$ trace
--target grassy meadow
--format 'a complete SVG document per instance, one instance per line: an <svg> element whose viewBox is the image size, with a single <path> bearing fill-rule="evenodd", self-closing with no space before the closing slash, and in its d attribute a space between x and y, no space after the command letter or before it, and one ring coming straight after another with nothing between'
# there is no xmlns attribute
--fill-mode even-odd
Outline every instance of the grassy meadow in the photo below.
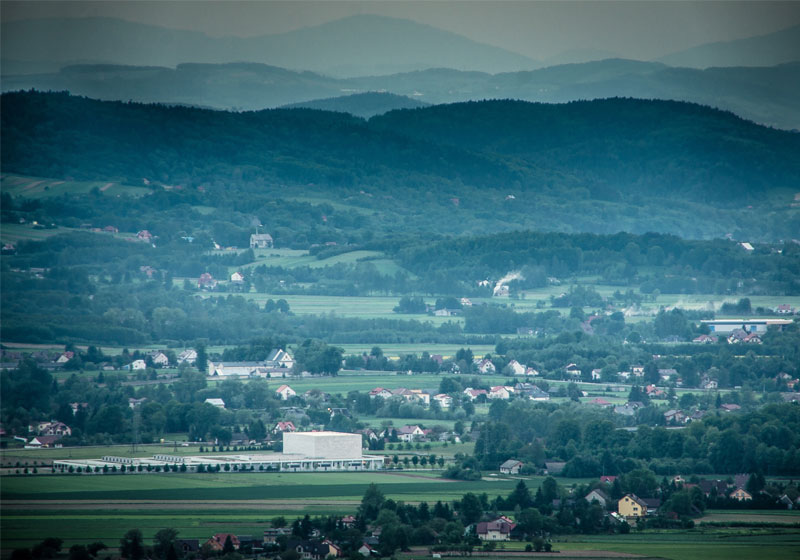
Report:
<svg viewBox="0 0 800 560"><path fill-rule="evenodd" d="M35 177L7 174L1 174L0 179L0 187L3 192L7 192L13 196L23 196L28 199L37 199L76 194L84 194L96 189L108 196L144 196L152 191L147 187L126 185L118 182L98 181L82 181L60 180L49 178Z"/></svg>
<svg viewBox="0 0 800 560"><path fill-rule="evenodd" d="M206 539L218 531L259 536L275 516L284 516L290 520L303 515L342 515L354 512L368 484L377 483L388 498L411 502L459 499L465 492L486 493L491 497L511 492L518 480L501 477L488 477L476 482L446 481L433 472L408 471L395 473L352 473L152 474L148 475L4 477L0 495L3 511L0 528L4 558L15 548L33 545L49 535L63 538L66 546L100 540L114 548L127 529L139 527L147 540L164 527L174 527L182 538ZM561 557L585 556L588 551L601 551L675 560L774 558L779 560L795 558L800 550L800 531L795 527L758 527L759 523L783 522L792 525L800 522L800 512L770 511L730 512L713 510L707 513L695 529L634 531L628 535L571 535L554 537L553 546ZM511 542L498 545L498 551L522 552L526 543ZM753 527L733 528L718 524L726 520L730 522L748 521ZM535 492L543 477L530 477L525 482ZM416 558L427 556L427 550L417 548L404 556ZM559 479L560 485L567 486L583 480ZM712 521L713 525L702 525L705 520Z"/></svg>

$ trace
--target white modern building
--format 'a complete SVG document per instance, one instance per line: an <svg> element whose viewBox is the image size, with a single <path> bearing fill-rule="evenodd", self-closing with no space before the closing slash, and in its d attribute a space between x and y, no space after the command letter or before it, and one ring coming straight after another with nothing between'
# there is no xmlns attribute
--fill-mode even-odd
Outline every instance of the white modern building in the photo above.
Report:
<svg viewBox="0 0 800 560"><path fill-rule="evenodd" d="M151 458L129 458L106 456L99 459L54 461L52 473L97 474L172 472L302 472L379 470L383 468L385 459L381 456L362 455L362 435L336 432L283 432L283 453L266 452L226 455L201 456L155 455Z"/></svg>
<svg viewBox="0 0 800 560"><path fill-rule="evenodd" d="M708 326L711 333L725 334L729 334L738 329L741 329L748 333L764 334L770 327L782 330L786 325L790 325L793 321L786 319L761 319L751 318L749 319L732 319L702 320L701 323Z"/></svg>

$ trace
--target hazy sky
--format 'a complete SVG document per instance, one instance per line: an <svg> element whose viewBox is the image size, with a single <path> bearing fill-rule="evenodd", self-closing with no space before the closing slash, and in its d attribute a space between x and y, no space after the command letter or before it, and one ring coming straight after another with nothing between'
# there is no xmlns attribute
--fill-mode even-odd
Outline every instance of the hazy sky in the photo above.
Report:
<svg viewBox="0 0 800 560"><path fill-rule="evenodd" d="M337 1L243 2L234 0L208 1L185 0L181 1L106 1L97 2L1 1L0 10L3 21L48 17L78 17L101 16L202 32L215 36L233 35L246 36L274 33L315 25L356 14L376 14L410 19L461 34L478 41L506 48L537 59L543 59L566 51L586 49L604 50L628 58L649 59L704 43L750 37L800 24L800 1L786 2L751 1L679 2L639 1L635 2L575 1L382 1L348 2Z"/></svg>

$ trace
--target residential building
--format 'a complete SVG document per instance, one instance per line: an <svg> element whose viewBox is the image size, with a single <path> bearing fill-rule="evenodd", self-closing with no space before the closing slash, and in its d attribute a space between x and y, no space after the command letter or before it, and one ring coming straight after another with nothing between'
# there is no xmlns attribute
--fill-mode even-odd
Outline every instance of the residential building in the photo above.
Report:
<svg viewBox="0 0 800 560"><path fill-rule="evenodd" d="M491 360L485 359L476 360L476 366L478 371L482 374L492 374L496 373L496 369L494 365Z"/></svg>
<svg viewBox="0 0 800 560"><path fill-rule="evenodd" d="M210 404L213 406L224 409L225 407L225 403L223 399L219 398L209 398L205 399L204 403Z"/></svg>
<svg viewBox="0 0 800 560"><path fill-rule="evenodd" d="M516 527L515 523L505 516L502 516L492 521L478 523L476 529L476 533L479 539L485 541L509 541L512 530Z"/></svg>
<svg viewBox="0 0 800 560"><path fill-rule="evenodd" d="M452 405L452 396L445 394L438 394L433 397L434 400L438 402L441 409L445 410L449 409Z"/></svg>
<svg viewBox="0 0 800 560"><path fill-rule="evenodd" d="M753 496L748 492L742 488L738 487L730 494L730 498L734 499L738 501L748 501L753 499Z"/></svg>
<svg viewBox="0 0 800 560"><path fill-rule="evenodd" d="M251 234L250 239L250 248L253 249L257 248L261 249L268 248L273 248L273 239L271 235L264 233L266 234Z"/></svg>
<svg viewBox="0 0 800 560"><path fill-rule="evenodd" d="M148 354L148 356L152 362L156 367L165 367L169 365L169 358L163 352L159 351L153 351Z"/></svg>
<svg viewBox="0 0 800 560"><path fill-rule="evenodd" d="M646 502L634 494L628 494L618 501L618 511L620 515L627 517L644 517L647 513L648 506Z"/></svg>
<svg viewBox="0 0 800 560"><path fill-rule="evenodd" d="M500 469L499 469L502 474L518 474L523 464L522 462L514 459L509 459L500 465Z"/></svg>
<svg viewBox="0 0 800 560"><path fill-rule="evenodd" d="M508 400L513 392L513 388L509 392L509 387L501 386L493 386L490 390L487 396L490 399L495 399Z"/></svg>
<svg viewBox="0 0 800 560"><path fill-rule="evenodd" d="M197 354L196 350L192 349L185 349L177 356L178 364L187 363L191 365L195 363L197 358Z"/></svg>
<svg viewBox="0 0 800 560"><path fill-rule="evenodd" d="M296 396L296 392L289 386L284 384L279 387L276 391L276 394L280 396L281 400L287 400L292 397Z"/></svg>
<svg viewBox="0 0 800 560"><path fill-rule="evenodd" d="M610 498L603 490L599 489L594 489L583 498L588 502L591 503L596 500L604 509L611 502Z"/></svg>
<svg viewBox="0 0 800 560"><path fill-rule="evenodd" d="M370 398L378 398L385 399L390 398L393 396L391 391L382 387L378 387L372 390L371 390L369 394Z"/></svg>
<svg viewBox="0 0 800 560"><path fill-rule="evenodd" d="M293 432L298 431L294 425L291 421L279 421L276 425L272 432L276 434L284 432Z"/></svg>
<svg viewBox="0 0 800 560"><path fill-rule="evenodd" d="M512 375L524 375L526 372L526 366L521 364L515 360L511 360L507 365L507 367L510 371Z"/></svg>

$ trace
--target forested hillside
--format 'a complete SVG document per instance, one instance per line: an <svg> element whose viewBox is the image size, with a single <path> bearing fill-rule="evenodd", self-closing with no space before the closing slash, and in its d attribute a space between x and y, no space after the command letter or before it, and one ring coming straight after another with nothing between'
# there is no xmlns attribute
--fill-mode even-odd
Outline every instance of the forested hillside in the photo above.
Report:
<svg viewBox="0 0 800 560"><path fill-rule="evenodd" d="M448 233L478 233L524 229L606 233L659 231L694 238L745 235L751 239L785 239L800 228L796 210L791 207L795 186L800 183L800 135L761 127L720 111L685 103L620 99L552 105L505 101L476 102L392 112L366 121L344 114L300 109L234 113L179 107L96 101L57 93L22 92L3 95L2 149L3 171L45 177L120 181L134 186L146 183L186 189L217 208L228 205L241 212L253 211L252 197L299 194L342 201L364 210L402 216L402 228L397 221L377 225L395 231L410 227ZM755 229L742 226L757 216L761 225Z"/></svg>

